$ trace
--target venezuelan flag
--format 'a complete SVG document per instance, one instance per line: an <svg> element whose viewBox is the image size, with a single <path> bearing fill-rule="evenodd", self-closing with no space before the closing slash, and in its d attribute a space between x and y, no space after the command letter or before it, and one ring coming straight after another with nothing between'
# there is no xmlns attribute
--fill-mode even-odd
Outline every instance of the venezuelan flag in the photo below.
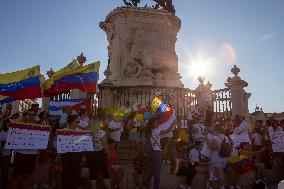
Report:
<svg viewBox="0 0 284 189"><path fill-rule="evenodd" d="M78 89L84 92L88 92L95 93L97 89L98 71L99 71L100 63L96 62L85 66L81 66L77 68L73 69L68 69L61 72L59 74L57 71L49 81L45 83L44 88L44 96L55 96L63 93L69 90L74 89Z"/></svg>
<svg viewBox="0 0 284 189"><path fill-rule="evenodd" d="M37 98L42 96L41 84L40 79L40 67L36 66L34 67L19 71L5 74L0 74L0 95L8 96L12 97L17 100L20 99L32 99Z"/></svg>
<svg viewBox="0 0 284 189"><path fill-rule="evenodd" d="M15 99L13 97L5 96L0 95L0 104L10 103L11 102L15 101Z"/></svg>

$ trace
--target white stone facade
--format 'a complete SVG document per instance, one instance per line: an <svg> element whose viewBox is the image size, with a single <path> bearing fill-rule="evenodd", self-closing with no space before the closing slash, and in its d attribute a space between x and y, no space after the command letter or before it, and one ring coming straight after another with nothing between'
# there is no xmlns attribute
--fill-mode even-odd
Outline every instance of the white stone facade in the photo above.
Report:
<svg viewBox="0 0 284 189"><path fill-rule="evenodd" d="M167 11L148 8L139 8L129 6L131 7L121 7L110 12L104 21L100 23L100 27L107 33L107 37L109 44L108 48L109 62L109 66L108 68L111 74L107 78L116 86L136 86L143 85L177 87L182 87L181 78L178 72L178 59L175 50L175 45L177 38L177 34L180 29L181 25L180 19Z"/></svg>

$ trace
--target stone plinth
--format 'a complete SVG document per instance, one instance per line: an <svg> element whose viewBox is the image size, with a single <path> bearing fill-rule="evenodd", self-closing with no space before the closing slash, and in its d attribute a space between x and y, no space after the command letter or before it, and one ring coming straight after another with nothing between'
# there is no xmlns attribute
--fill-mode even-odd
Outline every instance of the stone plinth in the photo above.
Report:
<svg viewBox="0 0 284 189"><path fill-rule="evenodd" d="M159 10L148 8L139 8L130 6L118 8L109 13L104 22L100 22L100 27L107 33L107 37L109 44L108 48L109 62L109 69L111 74L108 78L115 86L131 86L146 85L159 86L182 87L181 78L178 72L178 59L175 50L175 45L177 38L177 34L181 26L181 22L178 17L174 16L173 14L163 10Z"/></svg>

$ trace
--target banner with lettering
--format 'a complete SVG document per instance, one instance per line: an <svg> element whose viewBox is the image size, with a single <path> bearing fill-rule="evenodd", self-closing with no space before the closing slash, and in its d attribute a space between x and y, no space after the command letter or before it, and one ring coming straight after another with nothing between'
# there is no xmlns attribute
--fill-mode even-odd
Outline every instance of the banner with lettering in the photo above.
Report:
<svg viewBox="0 0 284 189"><path fill-rule="evenodd" d="M92 131L72 130L66 130L60 129L62 130L58 130L57 135L57 153L77 152L94 151L93 143L92 138L93 133Z"/></svg>
<svg viewBox="0 0 284 189"><path fill-rule="evenodd" d="M271 133L271 134L270 138L272 142L272 146L273 152L284 152L284 131L277 131L279 132L275 132Z"/></svg>
<svg viewBox="0 0 284 189"><path fill-rule="evenodd" d="M22 123L10 123L7 138L5 146L6 149L26 149L24 150L33 149L38 150L47 148L49 136L51 129L49 126L45 125L36 124Z"/></svg>

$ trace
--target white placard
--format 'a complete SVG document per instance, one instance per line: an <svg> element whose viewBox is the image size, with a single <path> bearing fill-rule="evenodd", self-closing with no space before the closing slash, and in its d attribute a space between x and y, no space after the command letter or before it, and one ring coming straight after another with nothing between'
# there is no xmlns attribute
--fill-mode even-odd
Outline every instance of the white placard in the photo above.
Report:
<svg viewBox="0 0 284 189"><path fill-rule="evenodd" d="M232 134L234 135L230 135L230 137L233 141L233 146L235 147L239 147L242 142L246 142L250 143L250 139L248 134L246 133L244 134L238 135Z"/></svg>
<svg viewBox="0 0 284 189"><path fill-rule="evenodd" d="M92 139L92 135L85 132L75 131L58 131L57 140L57 153L77 152L94 151L93 143Z"/></svg>
<svg viewBox="0 0 284 189"><path fill-rule="evenodd" d="M273 152L284 152L284 132L282 131L278 131L280 132L275 132L271 133L271 137L272 145Z"/></svg>
<svg viewBox="0 0 284 189"><path fill-rule="evenodd" d="M45 149L47 148L50 131L50 127L46 126L41 126L31 125L19 123L14 123L9 126L9 128L6 142L5 147L7 149L15 149L32 150Z"/></svg>

